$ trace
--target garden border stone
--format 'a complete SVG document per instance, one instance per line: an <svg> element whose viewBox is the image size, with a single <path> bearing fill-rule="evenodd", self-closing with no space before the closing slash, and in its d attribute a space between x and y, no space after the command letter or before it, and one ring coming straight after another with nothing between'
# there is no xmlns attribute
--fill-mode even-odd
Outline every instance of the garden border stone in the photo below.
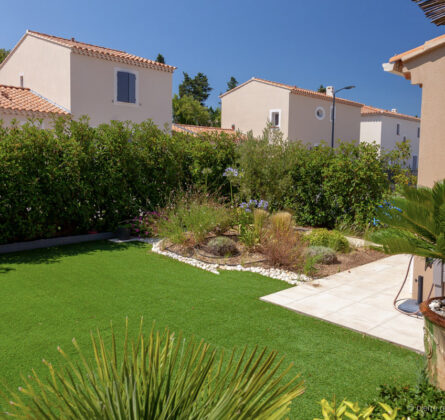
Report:
<svg viewBox="0 0 445 420"><path fill-rule="evenodd" d="M115 232L106 232L102 233L68 236L44 239L22 242L18 242L0 245L0 254L12 253L17 252L26 251L50 247L67 245L94 241L111 239L115 237Z"/></svg>

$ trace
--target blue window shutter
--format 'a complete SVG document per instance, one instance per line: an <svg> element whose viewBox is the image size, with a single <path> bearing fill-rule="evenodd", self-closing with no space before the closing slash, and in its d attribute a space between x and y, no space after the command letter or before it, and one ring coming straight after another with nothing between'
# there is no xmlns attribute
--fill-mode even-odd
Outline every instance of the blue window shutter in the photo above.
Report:
<svg viewBox="0 0 445 420"><path fill-rule="evenodd" d="M136 78L135 74L129 73L128 72L129 80L129 90L128 88L129 94L129 98L128 102L132 103L136 103Z"/></svg>
<svg viewBox="0 0 445 420"><path fill-rule="evenodd" d="M117 101L122 102L129 102L129 73L125 72L118 71L117 74Z"/></svg>

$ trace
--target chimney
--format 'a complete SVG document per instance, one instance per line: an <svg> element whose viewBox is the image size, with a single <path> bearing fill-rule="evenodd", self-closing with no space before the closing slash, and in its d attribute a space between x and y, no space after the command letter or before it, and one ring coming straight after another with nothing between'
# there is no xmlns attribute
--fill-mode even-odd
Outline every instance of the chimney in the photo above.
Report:
<svg viewBox="0 0 445 420"><path fill-rule="evenodd" d="M391 109L392 114L393 113L397 113L397 109L396 108L392 108L394 109Z"/></svg>
<svg viewBox="0 0 445 420"><path fill-rule="evenodd" d="M326 95L332 97L333 97L334 93L334 87L332 86L327 86L326 89Z"/></svg>

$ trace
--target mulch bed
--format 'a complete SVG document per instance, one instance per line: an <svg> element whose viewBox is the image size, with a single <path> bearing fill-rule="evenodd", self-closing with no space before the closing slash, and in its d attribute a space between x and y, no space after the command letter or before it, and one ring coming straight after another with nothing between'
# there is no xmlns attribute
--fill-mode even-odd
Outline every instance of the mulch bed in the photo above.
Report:
<svg viewBox="0 0 445 420"><path fill-rule="evenodd" d="M192 247L170 243L166 243L166 250L185 257L193 258L206 263L233 266L237 265L250 266L258 266L266 268L273 268L264 255L258 252L250 252L239 242L236 234L230 232L225 235L237 242L238 254L231 257L227 257L215 256L207 249L206 244L214 235L209 236L204 243ZM338 262L330 265L322 264L316 264L317 271L313 278L322 278L366 264L387 257L384 253L368 248L357 248L346 254L337 253ZM292 271L296 271L285 267L278 267Z"/></svg>

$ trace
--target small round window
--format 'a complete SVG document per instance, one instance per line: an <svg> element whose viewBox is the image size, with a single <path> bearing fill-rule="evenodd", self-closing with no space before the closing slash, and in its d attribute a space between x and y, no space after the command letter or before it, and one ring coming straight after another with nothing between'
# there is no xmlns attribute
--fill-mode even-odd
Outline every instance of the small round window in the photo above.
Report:
<svg viewBox="0 0 445 420"><path fill-rule="evenodd" d="M324 119L326 114L324 108L322 107L317 107L315 113L315 115L318 120L322 120Z"/></svg>

